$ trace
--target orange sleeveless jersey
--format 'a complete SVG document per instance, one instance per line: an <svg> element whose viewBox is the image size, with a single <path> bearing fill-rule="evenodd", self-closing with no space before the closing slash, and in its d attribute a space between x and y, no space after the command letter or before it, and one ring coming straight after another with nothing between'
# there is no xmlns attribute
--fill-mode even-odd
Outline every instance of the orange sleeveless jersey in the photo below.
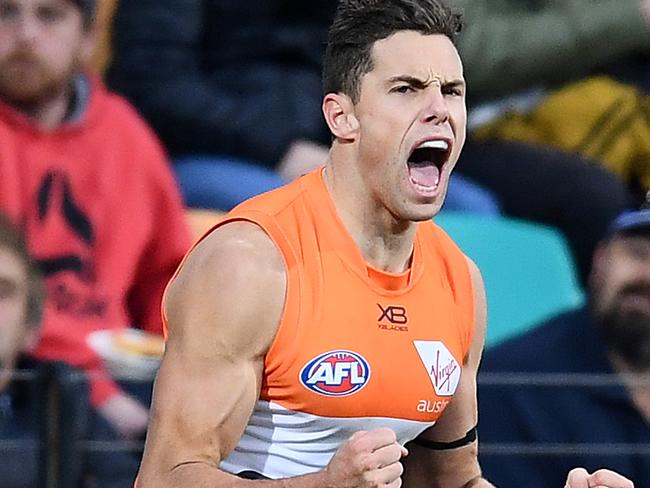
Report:
<svg viewBox="0 0 650 488"><path fill-rule="evenodd" d="M313 472L326 466L339 445L357 431L383 426L394 429L400 442L407 443L438 419L458 386L463 360L469 349L473 333L474 307L470 271L465 257L445 233L432 222L418 224L411 269L403 274L386 273L370 267L339 219L322 177L322 170L317 170L282 188L254 198L235 208L217 227L236 221L249 221L261 227L275 243L284 259L288 275L288 288L284 314L276 337L266 357L261 395L237 448L221 463L221 468L230 472L254 471L270 478L280 478Z"/></svg>

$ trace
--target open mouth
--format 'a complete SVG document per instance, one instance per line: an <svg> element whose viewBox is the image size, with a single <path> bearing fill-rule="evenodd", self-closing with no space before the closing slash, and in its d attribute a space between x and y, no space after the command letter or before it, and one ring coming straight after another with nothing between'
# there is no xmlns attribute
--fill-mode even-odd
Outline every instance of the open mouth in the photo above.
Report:
<svg viewBox="0 0 650 488"><path fill-rule="evenodd" d="M415 148L409 157L407 163L410 181L418 189L424 191L433 191L438 187L444 165L449 159L451 147L447 140L438 139L426 141Z"/></svg>

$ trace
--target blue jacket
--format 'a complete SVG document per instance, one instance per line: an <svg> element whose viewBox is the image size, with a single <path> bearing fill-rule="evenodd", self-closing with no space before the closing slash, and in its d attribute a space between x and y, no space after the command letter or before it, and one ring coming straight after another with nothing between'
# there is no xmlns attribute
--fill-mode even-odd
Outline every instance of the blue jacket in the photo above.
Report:
<svg viewBox="0 0 650 488"><path fill-rule="evenodd" d="M582 466L590 470L606 467L618 471L632 479L638 487L650 487L650 426L633 405L627 391L614 376L596 325L586 308L563 314L526 334L486 351L479 377L479 422L480 458L485 477L501 488L549 488L563 486L567 472L573 467ZM496 384L496 373L553 374L543 382L541 377L536 378L538 385ZM561 382L572 379L567 373L583 375L580 379L592 384L588 386L563 386ZM512 444L526 444L530 452L524 447ZM520 380L512 375L508 379Z"/></svg>
<svg viewBox="0 0 650 488"><path fill-rule="evenodd" d="M24 378L13 381L5 392L0 393L0 481L0 485L4 488L27 488L36 486L39 481L40 451L42 441L40 437L43 421L41 415L45 415L45 396L42 390L44 384L38 379L29 379ZM36 362L23 359L17 367L23 372L30 371L42 374L42 369L36 369Z"/></svg>

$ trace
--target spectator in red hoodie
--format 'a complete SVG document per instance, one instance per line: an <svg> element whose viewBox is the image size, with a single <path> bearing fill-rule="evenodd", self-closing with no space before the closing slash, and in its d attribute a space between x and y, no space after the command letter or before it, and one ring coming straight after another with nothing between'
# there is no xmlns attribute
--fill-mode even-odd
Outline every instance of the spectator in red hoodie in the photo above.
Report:
<svg viewBox="0 0 650 488"><path fill-rule="evenodd" d="M90 332L105 329L117 330L130 326L161 333L159 306L163 290L191 241L182 202L165 156L156 137L126 101L108 91L100 80L84 73L83 68L95 44L93 0L0 0L0 209L24 229L31 254L36 258L45 277L48 296L45 308L42 337L35 353L40 360L62 361L91 372L90 399L98 414L119 437L136 438L144 434L148 419L148 407L128 394L108 375L100 358L86 343Z"/></svg>

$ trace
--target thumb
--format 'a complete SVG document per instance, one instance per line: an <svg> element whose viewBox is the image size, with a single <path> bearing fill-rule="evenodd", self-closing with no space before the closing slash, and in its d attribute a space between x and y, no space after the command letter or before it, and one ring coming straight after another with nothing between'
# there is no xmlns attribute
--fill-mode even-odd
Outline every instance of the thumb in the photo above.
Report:
<svg viewBox="0 0 650 488"><path fill-rule="evenodd" d="M589 476L588 472L583 468L575 468L569 472L566 483L565 488L589 488L588 478Z"/></svg>

